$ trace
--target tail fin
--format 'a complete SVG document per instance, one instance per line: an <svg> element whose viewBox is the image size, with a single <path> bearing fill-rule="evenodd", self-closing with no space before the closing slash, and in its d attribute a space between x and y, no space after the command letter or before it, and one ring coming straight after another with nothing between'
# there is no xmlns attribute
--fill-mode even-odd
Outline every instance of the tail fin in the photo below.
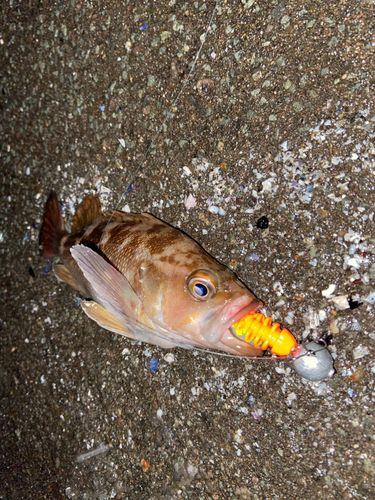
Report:
<svg viewBox="0 0 375 500"><path fill-rule="evenodd" d="M55 192L51 191L45 205L42 223L39 235L39 243L41 247L41 252L44 257L53 257L59 255L59 248L61 239L66 233L64 226L64 222L61 213L58 199Z"/></svg>

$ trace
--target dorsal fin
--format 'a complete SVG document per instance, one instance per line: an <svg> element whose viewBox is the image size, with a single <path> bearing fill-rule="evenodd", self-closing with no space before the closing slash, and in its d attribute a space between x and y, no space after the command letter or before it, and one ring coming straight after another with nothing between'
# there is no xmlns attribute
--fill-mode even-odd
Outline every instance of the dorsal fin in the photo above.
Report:
<svg viewBox="0 0 375 500"><path fill-rule="evenodd" d="M99 218L103 216L101 205L98 195L91 194L85 197L79 205L74 216L73 217L71 227L71 231L73 234L90 225Z"/></svg>

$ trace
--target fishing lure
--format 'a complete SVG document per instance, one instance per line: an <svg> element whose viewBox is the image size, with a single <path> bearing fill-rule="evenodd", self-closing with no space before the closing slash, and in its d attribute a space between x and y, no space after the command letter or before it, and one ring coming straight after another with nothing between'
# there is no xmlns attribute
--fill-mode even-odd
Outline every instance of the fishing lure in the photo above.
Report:
<svg viewBox="0 0 375 500"><path fill-rule="evenodd" d="M255 312L247 314L236 323L232 325L231 330L234 334L246 342L251 343L255 346L260 348L264 351L271 347L271 353L277 356L286 356L290 354L292 350L296 348L298 344L295 338L291 332L285 328L282 329L279 323L272 323L271 318L267 317L260 312Z"/></svg>
<svg viewBox="0 0 375 500"><path fill-rule="evenodd" d="M296 372L304 378L312 381L321 380L332 376L334 372L332 356L326 347L315 342L310 342L305 345L299 345L292 332L285 328L281 328L280 323L272 323L271 318L266 316L260 312L251 312L232 325L230 331L241 340L265 351L270 348L272 354L277 357L286 357L292 361L292 365Z"/></svg>

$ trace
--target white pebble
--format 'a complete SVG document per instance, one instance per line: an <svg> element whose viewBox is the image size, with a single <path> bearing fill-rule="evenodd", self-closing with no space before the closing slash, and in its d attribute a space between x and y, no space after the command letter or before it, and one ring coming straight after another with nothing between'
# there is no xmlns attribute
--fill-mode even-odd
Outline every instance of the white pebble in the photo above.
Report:
<svg viewBox="0 0 375 500"><path fill-rule="evenodd" d="M360 345L353 349L353 358L356 360L360 359L366 356L370 353L368 347L364 346L360 344Z"/></svg>
<svg viewBox="0 0 375 500"><path fill-rule="evenodd" d="M350 307L347 296L345 295L341 295L332 298L331 301L334 305L337 310L344 310L350 308Z"/></svg>
<svg viewBox="0 0 375 500"><path fill-rule="evenodd" d="M170 364L174 362L175 361L175 357L173 353L168 353L164 356L164 360L168 363Z"/></svg>
<svg viewBox="0 0 375 500"><path fill-rule="evenodd" d="M195 477L198 472L198 468L194 466L195 465L189 463L187 466L187 471L189 476L193 478Z"/></svg>
<svg viewBox="0 0 375 500"><path fill-rule="evenodd" d="M327 298L331 298L336 288L336 285L334 284L330 284L327 289L321 291L322 296L323 296Z"/></svg>
<svg viewBox="0 0 375 500"><path fill-rule="evenodd" d="M269 178L262 182L262 190L264 193L276 191L275 183L276 179L272 177Z"/></svg>
<svg viewBox="0 0 375 500"><path fill-rule="evenodd" d="M328 394L329 392L329 387L327 383L326 382L322 382L318 384L316 383L312 383L312 388L316 394L316 395L320 396L324 396Z"/></svg>
<svg viewBox="0 0 375 500"><path fill-rule="evenodd" d="M361 239L361 235L360 234L355 232L351 229L349 229L349 230L344 236L344 240L347 241L352 242L359 243Z"/></svg>
<svg viewBox="0 0 375 500"><path fill-rule="evenodd" d="M342 163L342 158L340 157L334 156L333 158L332 156L331 163L336 166L337 165L341 163Z"/></svg>
<svg viewBox="0 0 375 500"><path fill-rule="evenodd" d="M293 392L289 394L288 393L287 400L287 405L290 406L293 402L293 401L297 400L297 395Z"/></svg>
<svg viewBox="0 0 375 500"><path fill-rule="evenodd" d="M345 264L349 267L356 269L359 269L361 266L363 259L358 255L356 255L352 257L346 257L344 258Z"/></svg>
<svg viewBox="0 0 375 500"><path fill-rule="evenodd" d="M242 434L242 429L237 429L234 435L234 438L235 442L240 443L238 444L242 443L243 439Z"/></svg>
<svg viewBox="0 0 375 500"><path fill-rule="evenodd" d="M318 314L320 322L322 322L326 320L327 316L327 315L326 311L322 310L319 310Z"/></svg>
<svg viewBox="0 0 375 500"><path fill-rule="evenodd" d="M187 198L185 200L184 205L185 203L185 208L188 210L195 207L196 205L196 198L191 194L189 194Z"/></svg>
<svg viewBox="0 0 375 500"><path fill-rule="evenodd" d="M284 141L284 142L280 144L280 149L285 152L288 151L289 148L288 141Z"/></svg>
<svg viewBox="0 0 375 500"><path fill-rule="evenodd" d="M163 415L163 410L159 408L156 413L157 417L157 418L161 419Z"/></svg>
<svg viewBox="0 0 375 500"><path fill-rule="evenodd" d="M209 212L211 212L211 213L223 216L225 215L225 211L222 208L215 205L212 205L208 207Z"/></svg>

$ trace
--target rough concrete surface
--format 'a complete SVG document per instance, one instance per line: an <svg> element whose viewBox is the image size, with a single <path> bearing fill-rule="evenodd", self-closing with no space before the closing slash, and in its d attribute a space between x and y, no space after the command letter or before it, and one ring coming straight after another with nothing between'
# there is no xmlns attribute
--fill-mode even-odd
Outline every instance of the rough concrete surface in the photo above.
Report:
<svg viewBox="0 0 375 500"><path fill-rule="evenodd" d="M365 499L374 497L374 417L372 412L375 279L374 182L374 7L372 1L160 1L46 2L9 0L3 3L0 39L1 63L2 159L0 252L2 257L0 484L0 498L157 499L182 498ZM266 304L271 315L293 330L299 339L333 336L330 349L335 358L336 376L324 382L306 383L284 362L247 361L182 350L168 351L133 342L100 329L81 312L74 292L58 283L38 253L38 233L43 205L51 187L58 191L68 221L77 202L88 192L98 191L105 206L149 212L183 229L240 276Z"/></svg>

